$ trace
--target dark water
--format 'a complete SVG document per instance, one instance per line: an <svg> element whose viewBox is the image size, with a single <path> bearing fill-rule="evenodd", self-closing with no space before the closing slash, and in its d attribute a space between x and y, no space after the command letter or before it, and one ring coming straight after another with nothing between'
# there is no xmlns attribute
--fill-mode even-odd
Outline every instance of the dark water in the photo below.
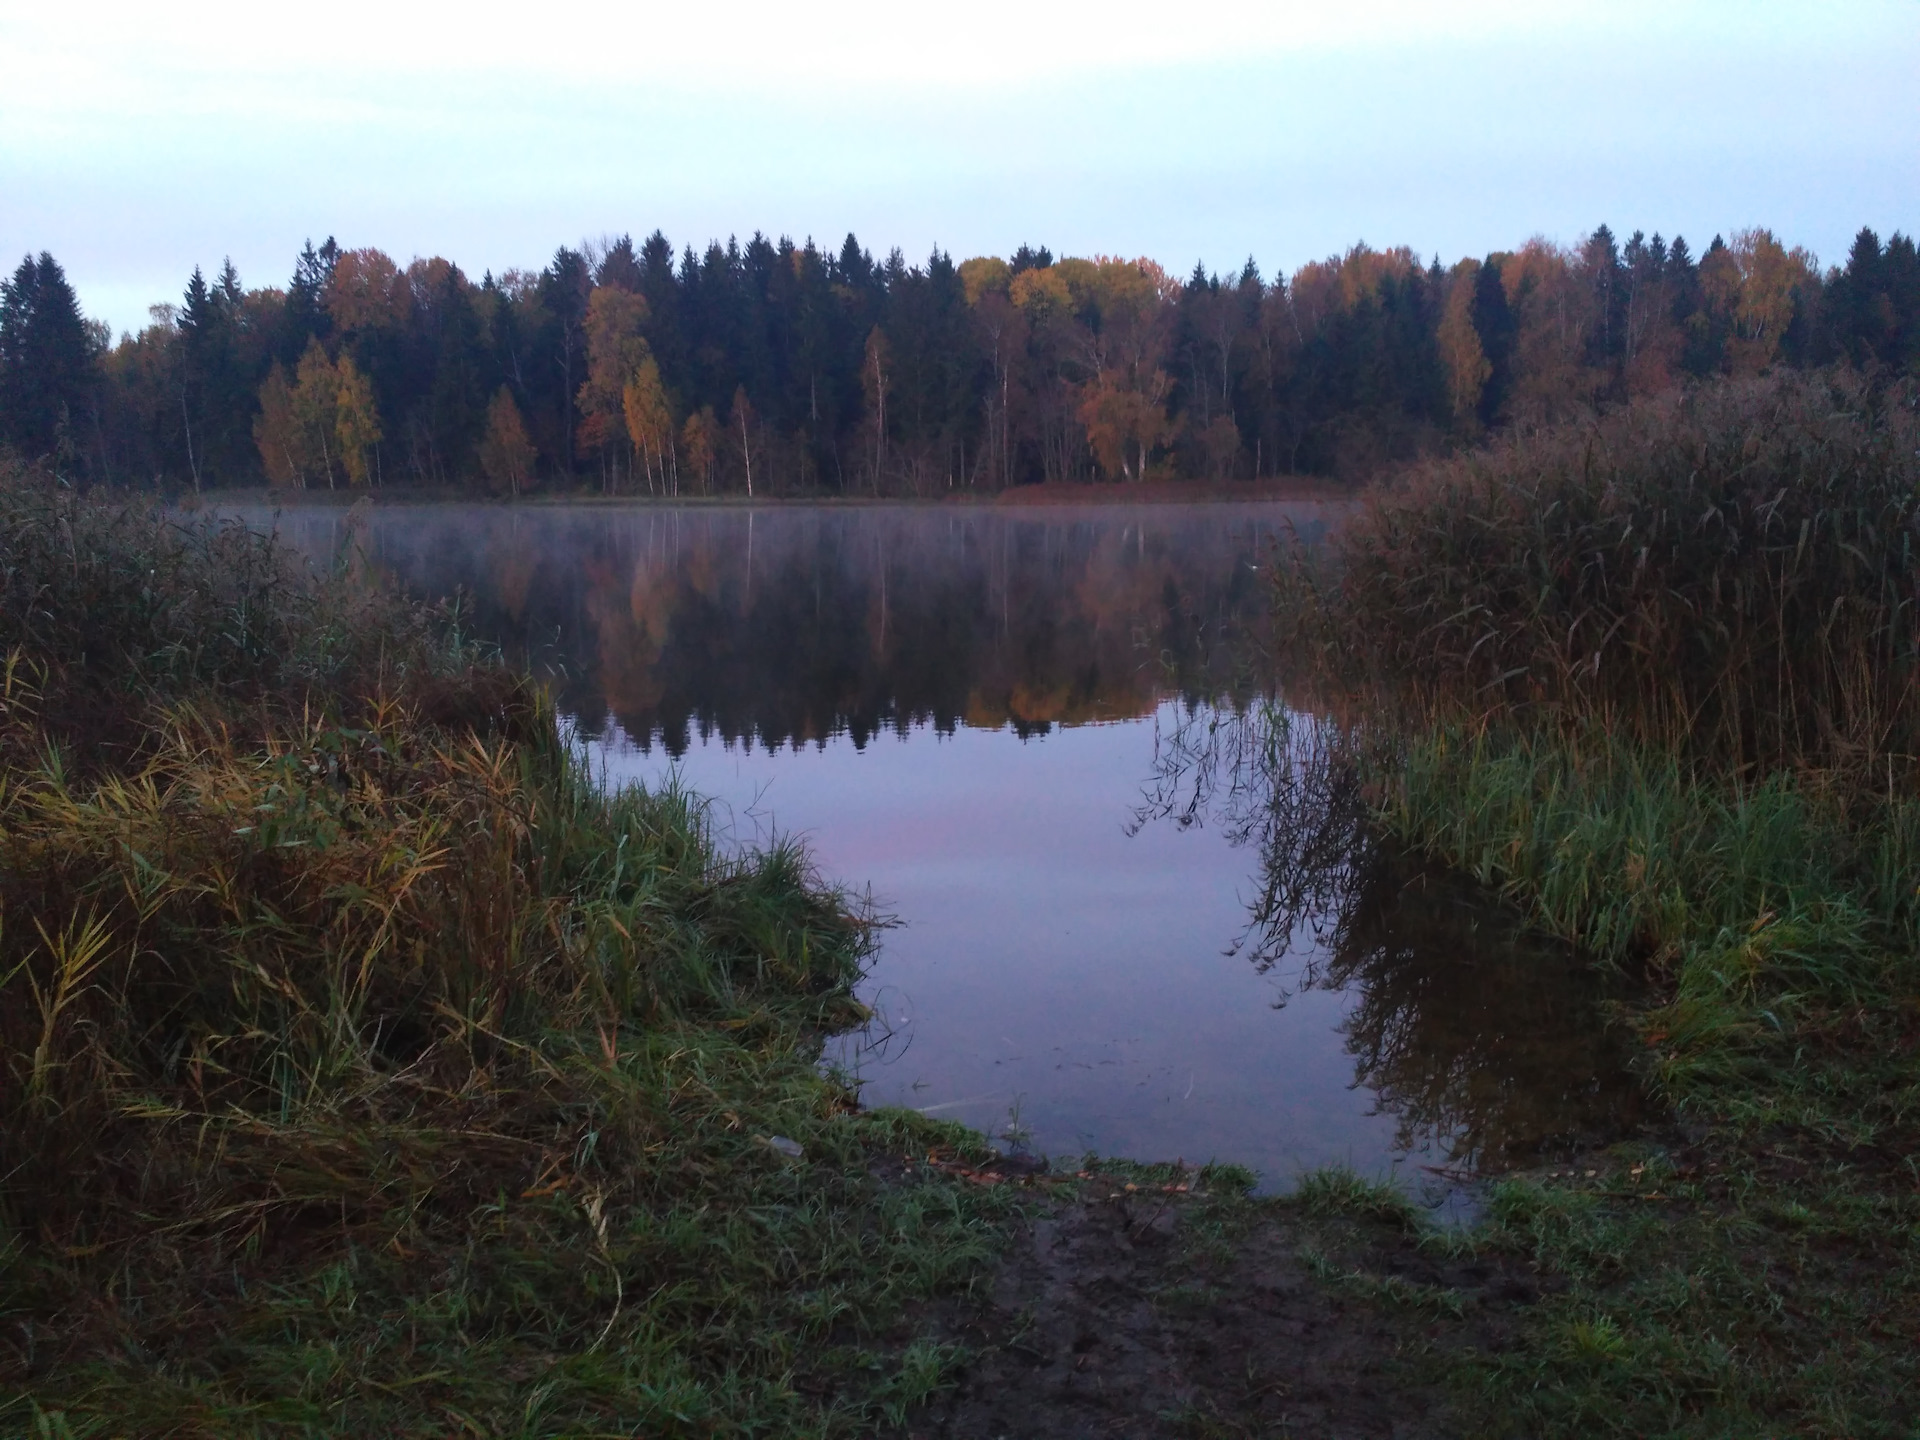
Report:
<svg viewBox="0 0 1920 1440"><path fill-rule="evenodd" d="M713 801L715 824L737 844L801 832L823 872L897 917L862 991L877 1015L869 1032L833 1041L827 1058L861 1080L866 1099L953 1118L1052 1153L1239 1161L1281 1189L1301 1170L1333 1162L1422 1182L1515 1160L1630 1117L1633 1099L1591 975L1565 951L1527 936L1474 889L1379 845L1366 831L1350 781L1326 756L1317 722L1281 708L1261 658L1267 549L1289 527L1312 539L1337 517L1312 504L1054 508L873 506L698 509L579 507L378 507L351 523L338 509L283 512L281 531L316 556L350 545L421 594L465 593L469 626L552 677L563 706L612 780L657 783L671 771Z"/></svg>

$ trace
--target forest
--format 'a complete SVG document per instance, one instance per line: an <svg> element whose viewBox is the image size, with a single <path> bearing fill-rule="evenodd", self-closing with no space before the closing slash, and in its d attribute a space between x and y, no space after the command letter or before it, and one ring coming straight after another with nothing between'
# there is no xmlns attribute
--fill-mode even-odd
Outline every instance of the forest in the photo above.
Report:
<svg viewBox="0 0 1920 1440"><path fill-rule="evenodd" d="M196 267L178 303L154 306L146 328L118 339L81 313L72 284L51 254L29 255L0 287L0 443L84 482L170 491L262 486L329 491L394 485L469 493L937 495L1051 481L1222 480L1307 475L1345 481L1707 377L1841 363L1896 372L1920 370L1920 264L1912 237L1860 230L1842 266L1827 268L1763 228L1715 238L1697 257L1683 238L1618 237L1603 225L1574 248L1542 241L1454 264L1363 244L1268 282L1250 260L1237 275L1173 275L1149 259L1064 258L1024 245L1010 258L878 260L850 234L838 251L761 236L677 252L662 233L559 248L545 269L471 276L439 256L401 264L378 249L306 244L286 285L248 289L230 261L211 279Z"/></svg>

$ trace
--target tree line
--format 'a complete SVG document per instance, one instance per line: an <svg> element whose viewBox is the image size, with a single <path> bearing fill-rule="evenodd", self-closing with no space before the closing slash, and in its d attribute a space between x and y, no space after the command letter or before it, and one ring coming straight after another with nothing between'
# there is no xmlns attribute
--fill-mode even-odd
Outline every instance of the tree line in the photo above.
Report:
<svg viewBox="0 0 1920 1440"><path fill-rule="evenodd" d="M305 245L285 286L246 288L230 261L210 280L196 267L178 303L153 307L149 325L118 340L83 316L62 267L44 251L0 283L0 441L88 482L166 489L262 485L323 490L401 484L513 495L534 487L660 494L930 494L1049 481L1364 476L1387 464L1471 444L1498 427L1544 422L1712 375L1831 363L1920 371L1920 264L1912 238L1860 230L1843 265L1827 269L1762 228L1714 239L1697 258L1685 241L1635 233L1623 244L1603 225L1576 247L1541 241L1446 266L1405 249L1355 248L1268 282L1250 260L1238 274L1174 276L1149 259L1064 258L1024 245L1009 258L877 260L850 234L838 251L762 236L676 252L663 234L559 248L545 269L472 277L443 257L399 264L379 249Z"/></svg>

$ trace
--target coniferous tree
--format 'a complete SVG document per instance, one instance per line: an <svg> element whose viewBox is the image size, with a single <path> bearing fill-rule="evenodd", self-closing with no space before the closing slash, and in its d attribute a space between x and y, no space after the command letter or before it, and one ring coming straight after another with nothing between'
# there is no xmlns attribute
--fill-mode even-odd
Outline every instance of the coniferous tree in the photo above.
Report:
<svg viewBox="0 0 1920 1440"><path fill-rule="evenodd" d="M318 251L308 239L298 259L286 293L277 357L285 365L293 365L304 352L309 338L327 338L332 326L323 302L340 252L335 240L330 235Z"/></svg>
<svg viewBox="0 0 1920 1440"><path fill-rule="evenodd" d="M1478 407L1478 417L1482 426L1491 426L1502 416L1513 382L1513 359L1517 325L1508 302L1501 272L1502 256L1488 255L1475 274L1471 318L1488 366L1488 371Z"/></svg>
<svg viewBox="0 0 1920 1440"><path fill-rule="evenodd" d="M210 484L238 485L255 480L260 470L252 433L257 384L243 353L243 334L248 322L240 279L229 259L211 286L196 266L184 294L178 320L180 340L180 425L195 485Z"/></svg>
<svg viewBox="0 0 1920 1440"><path fill-rule="evenodd" d="M585 372L585 321L592 285L588 262L582 253L562 245L538 280L538 297L545 321L547 362L531 380L531 388L546 398L545 413L555 432L553 439L561 472L570 474L575 466L575 394Z"/></svg>
<svg viewBox="0 0 1920 1440"><path fill-rule="evenodd" d="M29 456L51 456L65 466L75 463L94 414L99 376L95 344L64 272L48 252L37 257L25 257L10 279L0 282L0 438Z"/></svg>

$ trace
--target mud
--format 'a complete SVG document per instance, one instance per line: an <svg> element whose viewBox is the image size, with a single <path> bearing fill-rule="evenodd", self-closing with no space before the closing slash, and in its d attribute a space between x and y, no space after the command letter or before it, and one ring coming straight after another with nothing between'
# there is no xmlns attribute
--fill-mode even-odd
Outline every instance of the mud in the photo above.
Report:
<svg viewBox="0 0 1920 1440"><path fill-rule="evenodd" d="M1198 1436L1428 1437L1457 1434L1445 1378L1464 1347L1502 1348L1516 1313L1541 1294L1530 1273L1478 1259L1451 1262L1392 1215L1312 1214L1288 1200L1260 1201L1097 1176L1056 1197L1027 1228L1000 1269L989 1297L933 1318L943 1338L966 1347L973 1357L959 1384L916 1417L903 1433L915 1440Z"/></svg>

